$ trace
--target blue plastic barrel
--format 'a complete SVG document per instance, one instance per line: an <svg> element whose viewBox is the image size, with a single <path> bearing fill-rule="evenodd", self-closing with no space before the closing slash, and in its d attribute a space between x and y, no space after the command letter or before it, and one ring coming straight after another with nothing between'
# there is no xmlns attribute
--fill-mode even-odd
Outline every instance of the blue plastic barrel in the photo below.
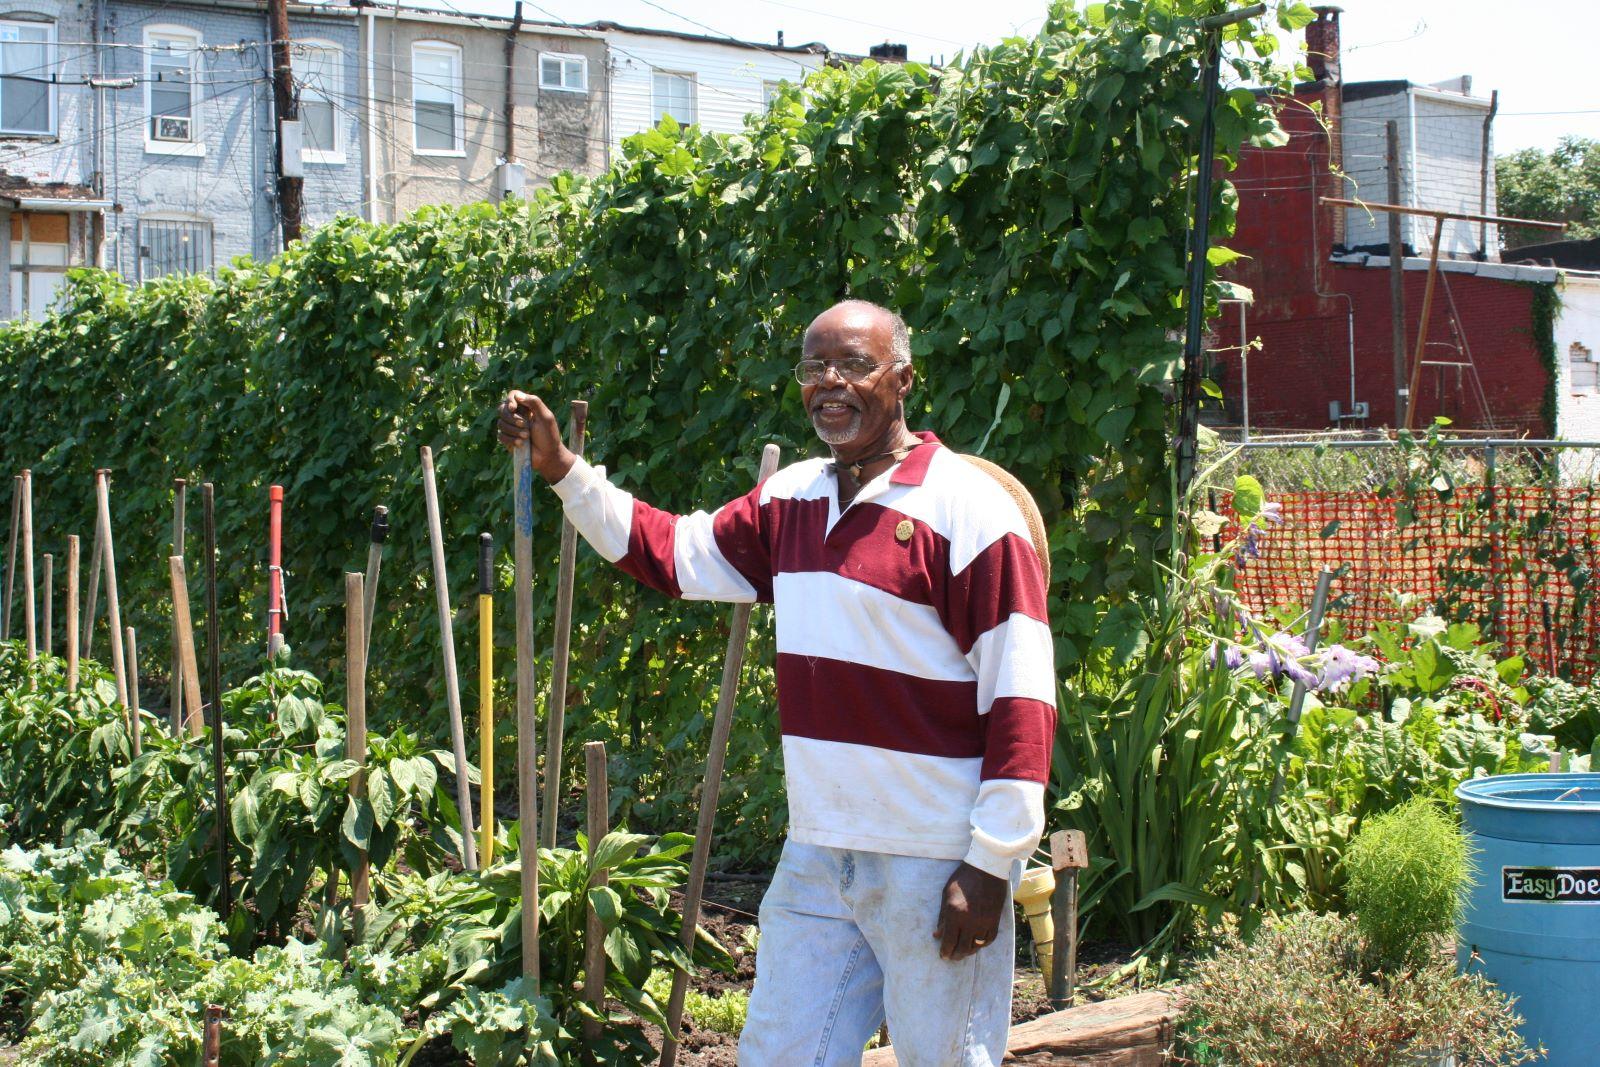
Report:
<svg viewBox="0 0 1600 1067"><path fill-rule="evenodd" d="M1600 773L1542 773L1488 777L1465 781L1456 791L1464 824L1477 850L1475 874L1458 935L1461 968L1481 973L1517 999L1516 1010L1526 1019L1522 1030L1530 1044L1544 1044L1550 1067L1592 1067L1600 1062Z"/></svg>

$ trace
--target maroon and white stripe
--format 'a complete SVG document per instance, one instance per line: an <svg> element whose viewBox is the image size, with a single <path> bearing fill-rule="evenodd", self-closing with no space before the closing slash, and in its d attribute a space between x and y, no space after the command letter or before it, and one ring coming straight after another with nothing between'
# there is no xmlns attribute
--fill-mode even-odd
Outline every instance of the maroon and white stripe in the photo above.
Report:
<svg viewBox="0 0 1600 1067"><path fill-rule="evenodd" d="M923 434L924 443L839 511L834 474L821 459L794 464L718 511L678 517L651 507L605 481L581 460L556 488L573 522L600 554L643 582L676 597L775 604L778 690L793 838L815 844L964 860L1001 876L1035 847L1043 828L1043 799L1055 724L1053 656L1042 573L1018 507L994 480Z"/></svg>

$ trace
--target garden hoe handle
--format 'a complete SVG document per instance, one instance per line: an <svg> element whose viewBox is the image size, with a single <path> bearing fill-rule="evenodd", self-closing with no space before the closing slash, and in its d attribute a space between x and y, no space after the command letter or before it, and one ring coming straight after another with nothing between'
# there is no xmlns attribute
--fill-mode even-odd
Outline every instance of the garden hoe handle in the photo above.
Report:
<svg viewBox="0 0 1600 1067"><path fill-rule="evenodd" d="M22 505L21 528L24 574L24 609L24 630L27 658L30 664L37 660L38 648L36 622L36 601L32 506L32 486L31 471L26 469L22 471ZM30 674L29 689L33 688L34 682Z"/></svg>
<svg viewBox="0 0 1600 1067"><path fill-rule="evenodd" d="M461 824L461 857L466 870L478 870L477 850L473 832L474 817L462 718L449 589L432 451L427 445L420 448L432 558L433 572L443 654L447 699L456 776L456 792Z"/></svg>
<svg viewBox="0 0 1600 1067"><path fill-rule="evenodd" d="M80 606L79 601L80 541L78 535L67 535L67 575L66 638L67 688L68 694L75 694L79 679L79 646Z"/></svg>
<svg viewBox="0 0 1600 1067"><path fill-rule="evenodd" d="M370 640L382 558L384 546L389 528L388 520L389 508L379 504L374 509L370 533L367 569L364 586L363 620L365 631L363 637L365 652L365 662L370 665Z"/></svg>
<svg viewBox="0 0 1600 1067"><path fill-rule="evenodd" d="M555 848L557 819L561 795L565 708L567 691L576 544L576 530L571 521L564 518L561 533L550 697L547 705L548 711L543 820L539 840L544 848ZM568 430L568 448L578 456L583 455L586 432L587 402L579 400L572 402Z"/></svg>
<svg viewBox="0 0 1600 1067"><path fill-rule="evenodd" d="M723 770L735 701L746 650L752 604L739 604L734 608L708 752L690 868L684 897L682 927L683 945L692 958ZM689 976L686 970L675 970L666 1017L668 1025L663 1036L661 1067L672 1067L676 1061L679 1031ZM763 450L757 485L769 478L777 469L780 451L778 445L769 443Z"/></svg>
<svg viewBox="0 0 1600 1067"><path fill-rule="evenodd" d="M348 571L345 575L347 691L346 712L347 722L346 757L358 764L359 769L351 779L351 794L359 801L368 801L367 768L367 742L365 628L362 614L365 597L363 574ZM364 940L366 925L366 910L369 899L370 861L368 848L359 846L355 868L351 873L352 900L351 905L352 932L356 943Z"/></svg>
<svg viewBox="0 0 1600 1067"><path fill-rule="evenodd" d="M538 936L539 914L538 855L538 793L536 779L537 742L535 709L536 697L532 585L533 474L530 443L513 449L514 580L516 631L516 684L521 886L521 940L523 977L535 995L539 989L540 969Z"/></svg>
<svg viewBox="0 0 1600 1067"><path fill-rule="evenodd" d="M482 532L479 539L478 579L479 647L480 807L480 859L484 868L491 866L494 850L494 722L493 699L493 572L494 546L492 533Z"/></svg>

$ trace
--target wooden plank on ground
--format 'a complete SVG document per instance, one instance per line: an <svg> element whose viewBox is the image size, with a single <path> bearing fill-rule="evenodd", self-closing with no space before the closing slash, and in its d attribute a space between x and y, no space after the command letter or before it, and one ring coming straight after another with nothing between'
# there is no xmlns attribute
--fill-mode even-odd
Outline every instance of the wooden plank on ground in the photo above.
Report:
<svg viewBox="0 0 1600 1067"><path fill-rule="evenodd" d="M1166 1051L1172 1044L1180 1004L1174 992L1155 990L1054 1012L1012 1027L1005 1063L1070 1067L1161 1067L1168 1062ZM866 1053L862 1067L894 1067L897 1063L891 1047Z"/></svg>

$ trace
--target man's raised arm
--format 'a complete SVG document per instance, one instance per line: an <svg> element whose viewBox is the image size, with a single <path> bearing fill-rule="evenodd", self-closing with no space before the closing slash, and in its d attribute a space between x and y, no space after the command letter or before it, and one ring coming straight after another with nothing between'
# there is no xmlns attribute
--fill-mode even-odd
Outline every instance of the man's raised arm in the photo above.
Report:
<svg viewBox="0 0 1600 1067"><path fill-rule="evenodd" d="M771 570L758 487L712 513L698 512L682 517L654 508L604 479L595 469L565 447L557 421L547 405L535 395L513 389L499 408L499 440L510 449L532 442L532 465L562 499L568 519L600 555L651 587L675 597L736 602L771 599Z"/></svg>

